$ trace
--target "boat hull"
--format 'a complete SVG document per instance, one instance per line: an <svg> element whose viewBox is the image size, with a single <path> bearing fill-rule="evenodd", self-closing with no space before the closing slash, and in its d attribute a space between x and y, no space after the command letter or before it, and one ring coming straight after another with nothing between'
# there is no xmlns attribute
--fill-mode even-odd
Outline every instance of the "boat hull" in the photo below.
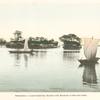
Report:
<svg viewBox="0 0 100 100"><path fill-rule="evenodd" d="M32 51L8 51L11 53L32 53Z"/></svg>
<svg viewBox="0 0 100 100"><path fill-rule="evenodd" d="M91 60L83 59L77 60L82 64L89 64L98 63L98 61L100 58L95 58Z"/></svg>

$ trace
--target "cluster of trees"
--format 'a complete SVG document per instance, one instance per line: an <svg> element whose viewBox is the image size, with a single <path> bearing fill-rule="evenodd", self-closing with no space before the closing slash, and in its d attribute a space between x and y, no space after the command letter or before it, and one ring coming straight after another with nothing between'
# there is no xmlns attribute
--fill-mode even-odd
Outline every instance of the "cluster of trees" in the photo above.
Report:
<svg viewBox="0 0 100 100"><path fill-rule="evenodd" d="M42 37L30 37L28 41L29 48L33 48L31 49L36 48L53 48L58 46L58 41L54 41L54 39L47 40L49 39ZM81 40L77 35L73 34L67 34L69 35L64 35L59 38L63 43L63 48L66 49L80 49L81 47ZM22 31L17 30L12 34L14 34L14 38L11 38L11 41L9 42L4 41L3 39L0 39L0 44L6 44L6 47L11 48L23 48L24 46L25 39L22 37Z"/></svg>
<svg viewBox="0 0 100 100"><path fill-rule="evenodd" d="M37 37L33 38L35 37L30 37L28 41L28 44L29 48L33 49L34 48L38 48L36 49L41 48L54 48L58 46L58 42L56 41L54 41L54 39L47 40L49 39L42 37ZM25 39L22 37L22 32L17 30L14 32L14 38L11 38L11 41L6 44L6 47L11 48L23 48L24 46Z"/></svg>
<svg viewBox="0 0 100 100"><path fill-rule="evenodd" d="M74 34L67 34L69 35L64 35L59 38L64 44L63 47L65 49L80 49L81 47L81 39L77 36Z"/></svg>
<svg viewBox="0 0 100 100"><path fill-rule="evenodd" d="M12 34L14 34L14 38L11 38L11 41L17 41L15 42L22 41L23 37L22 36L22 31L17 30Z"/></svg>
<svg viewBox="0 0 100 100"><path fill-rule="evenodd" d="M67 34L69 35L64 35L59 38L62 42L65 42L72 41L70 42L74 41L80 43L81 41L81 39L77 36L74 34Z"/></svg>
<svg viewBox="0 0 100 100"><path fill-rule="evenodd" d="M50 48L57 47L58 43L57 41L54 41L54 39L47 40L49 39L42 37L36 37L34 38L30 37L29 40L29 47L32 48L30 47L37 48Z"/></svg>
<svg viewBox="0 0 100 100"><path fill-rule="evenodd" d="M8 41L6 44L7 49L8 48L15 48L22 49L24 46L24 41L25 41L23 37L22 36L22 31L17 30L12 34L14 34L14 38L11 38L9 43Z"/></svg>
<svg viewBox="0 0 100 100"><path fill-rule="evenodd" d="M1 46L6 44L6 40L5 40L2 38L0 38L0 44Z"/></svg>

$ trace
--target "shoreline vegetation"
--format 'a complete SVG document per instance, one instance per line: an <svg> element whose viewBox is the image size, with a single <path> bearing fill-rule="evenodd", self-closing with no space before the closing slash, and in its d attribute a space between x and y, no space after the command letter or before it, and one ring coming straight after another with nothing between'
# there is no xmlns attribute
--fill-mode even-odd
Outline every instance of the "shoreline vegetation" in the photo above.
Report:
<svg viewBox="0 0 100 100"><path fill-rule="evenodd" d="M63 43L63 48L66 49L73 49L71 50L77 49L81 49L82 48L81 44L81 40L77 35L73 34L67 34L69 35L64 35L59 38Z"/></svg>
<svg viewBox="0 0 100 100"><path fill-rule="evenodd" d="M58 43L59 45L58 41L53 40L55 39L50 39L48 40L47 38L43 37L29 37L28 40L28 45L29 49L42 49L55 48L59 47ZM0 39L0 46L4 46L3 45L7 47L7 48L16 49L22 49L24 48L24 44L25 40L22 36L22 32L18 30L17 30L13 33L14 37L9 39L11 40L9 41L7 41L1 38ZM63 42L63 49L74 50L81 49L82 45L81 44L81 37L80 39L77 35L73 34L67 34L69 35L64 35L60 37L59 38L60 41Z"/></svg>

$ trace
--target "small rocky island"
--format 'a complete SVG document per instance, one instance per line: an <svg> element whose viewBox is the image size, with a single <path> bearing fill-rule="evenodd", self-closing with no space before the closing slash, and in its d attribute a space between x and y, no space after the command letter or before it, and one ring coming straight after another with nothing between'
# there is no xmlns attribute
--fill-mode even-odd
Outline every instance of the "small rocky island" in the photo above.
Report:
<svg viewBox="0 0 100 100"><path fill-rule="evenodd" d="M77 36L74 34L67 34L69 35L64 35L59 38L63 43L63 48L65 49L74 50L81 49L82 45L81 47L81 39Z"/></svg>
<svg viewBox="0 0 100 100"><path fill-rule="evenodd" d="M53 40L55 39L51 39L49 40L43 37L34 37L36 38L30 37L29 40L29 48L32 49L40 49L53 48L57 48L58 46L58 42L56 41Z"/></svg>

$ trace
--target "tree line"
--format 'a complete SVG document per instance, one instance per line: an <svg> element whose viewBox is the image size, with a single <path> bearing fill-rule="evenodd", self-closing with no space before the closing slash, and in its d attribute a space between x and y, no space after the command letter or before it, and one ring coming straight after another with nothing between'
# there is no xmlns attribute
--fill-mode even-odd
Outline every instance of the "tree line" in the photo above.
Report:
<svg viewBox="0 0 100 100"><path fill-rule="evenodd" d="M29 37L28 42L30 48L35 47L39 47L37 48L41 47L39 48L43 47L47 47L45 46L50 47L57 47L58 45L58 41L53 40L55 39L51 39L47 40L49 39L42 37ZM7 45L5 46L9 47L13 48L11 47L18 48L16 47L21 48L19 47L23 48L25 40L22 36L22 31L17 30L13 33L14 35L14 37L12 38L10 38L10 42L8 42L5 40L1 38L0 41L0 45ZM73 34L67 34L69 35L64 35L60 37L59 38L62 43L63 41L63 46L64 44L63 48L69 48L69 50L72 46L72 48L79 47L80 49L81 45L81 40L77 35Z"/></svg>

